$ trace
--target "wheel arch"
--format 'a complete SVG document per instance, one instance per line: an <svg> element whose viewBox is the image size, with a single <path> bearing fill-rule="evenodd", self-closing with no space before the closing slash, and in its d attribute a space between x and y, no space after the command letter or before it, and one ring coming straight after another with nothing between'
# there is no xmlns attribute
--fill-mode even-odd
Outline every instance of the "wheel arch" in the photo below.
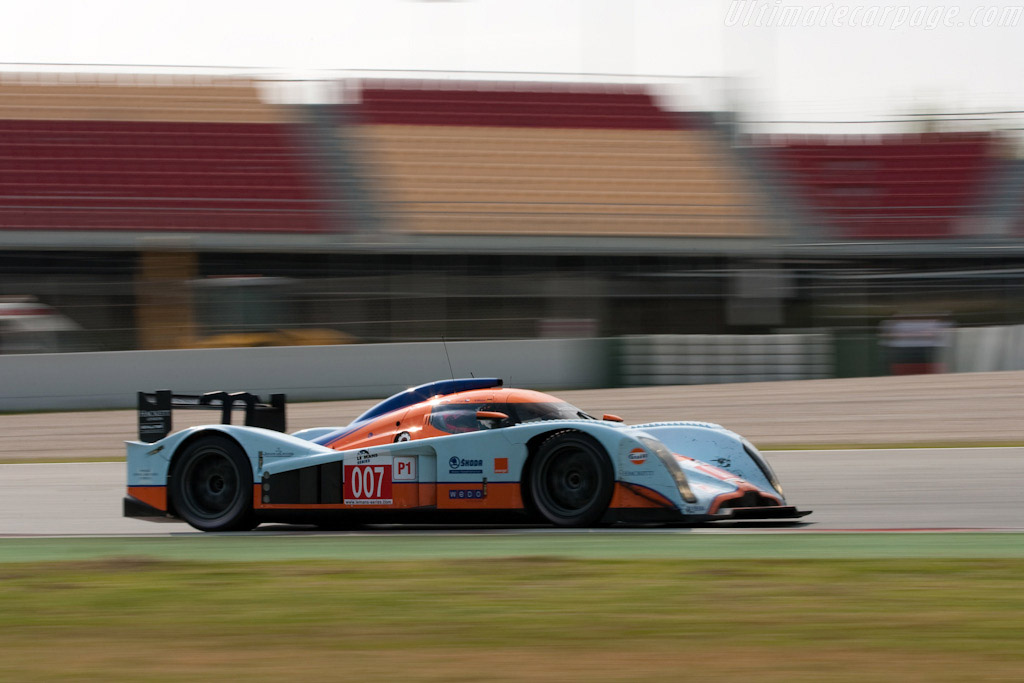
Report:
<svg viewBox="0 0 1024 683"><path fill-rule="evenodd" d="M524 505L531 515L539 514L533 502L529 484L531 468L541 445L550 438L559 434L576 433L587 437L595 442L611 461L611 457L606 447L596 438L580 429L563 427L543 431L529 438L526 443L527 455L519 478L520 488L520 494Z"/></svg>
<svg viewBox="0 0 1024 683"><path fill-rule="evenodd" d="M178 443L169 459L166 481L166 486L168 491L167 504L167 512L178 517L173 498L170 494L172 481L176 471L177 465L180 461L180 455L193 443L201 439L212 435L216 435L234 443L248 459L248 453L236 437L226 431L218 429L207 428L198 430L190 434ZM255 482L255 476L253 472L253 482Z"/></svg>

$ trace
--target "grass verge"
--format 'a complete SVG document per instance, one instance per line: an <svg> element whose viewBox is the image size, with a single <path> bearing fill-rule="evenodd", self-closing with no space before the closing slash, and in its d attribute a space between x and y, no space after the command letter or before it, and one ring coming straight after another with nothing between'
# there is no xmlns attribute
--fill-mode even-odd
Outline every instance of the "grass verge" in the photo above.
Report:
<svg viewBox="0 0 1024 683"><path fill-rule="evenodd" d="M411 561L444 560L454 562L484 558L562 557L568 559L603 560L626 558L646 559L747 561L794 559L968 558L1024 559L1024 533L807 533L774 533L767 530L733 534L708 534L667 531L637 532L584 531L504 534L500 531L475 532L462 530L452 533L406 532L372 535L306 535L295 531L280 535L258 531L251 534L190 534L174 537L130 538L0 538L0 564L54 561L84 561L129 558L151 560L185 560L231 562L274 561Z"/></svg>
<svg viewBox="0 0 1024 683"><path fill-rule="evenodd" d="M506 558L387 561L222 562L127 559L0 566L0 677L9 680L363 680L492 681L549 680L623 681L682 677L732 681L917 681L1018 680L1024 668L1020 638L1024 628L1024 559L780 560L729 563L718 560L584 560L549 557Z"/></svg>

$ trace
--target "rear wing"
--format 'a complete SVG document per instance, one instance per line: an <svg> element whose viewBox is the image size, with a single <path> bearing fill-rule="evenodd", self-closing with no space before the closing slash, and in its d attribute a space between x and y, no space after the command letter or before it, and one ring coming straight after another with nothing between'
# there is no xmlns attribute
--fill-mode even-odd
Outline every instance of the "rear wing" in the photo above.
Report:
<svg viewBox="0 0 1024 683"><path fill-rule="evenodd" d="M229 393L224 391L210 392L199 395L175 394L167 389L151 393L138 392L138 438L145 443L153 443L167 436L172 431L172 409L192 409L221 410L221 424L231 424L231 413L237 407L245 410L245 425L284 432L286 427L285 405L286 401L285 394L272 394L268 403L261 402L259 396L246 392Z"/></svg>

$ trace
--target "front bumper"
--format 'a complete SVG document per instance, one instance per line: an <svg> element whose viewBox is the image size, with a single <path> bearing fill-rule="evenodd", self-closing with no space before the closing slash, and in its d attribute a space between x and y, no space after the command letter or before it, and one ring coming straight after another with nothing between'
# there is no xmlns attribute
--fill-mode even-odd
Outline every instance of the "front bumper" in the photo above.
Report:
<svg viewBox="0 0 1024 683"><path fill-rule="evenodd" d="M759 520L798 519L811 514L812 510L799 510L794 506L761 506L757 507L745 507L725 508L713 515L708 516L708 521Z"/></svg>
<svg viewBox="0 0 1024 683"><path fill-rule="evenodd" d="M775 521L796 520L811 514L811 510L799 510L793 506L758 506L756 507L739 507L722 509L714 514L687 514L676 508L622 508L610 509L600 521L605 524L623 523L628 524L667 524L675 526L697 525L710 522L747 521Z"/></svg>

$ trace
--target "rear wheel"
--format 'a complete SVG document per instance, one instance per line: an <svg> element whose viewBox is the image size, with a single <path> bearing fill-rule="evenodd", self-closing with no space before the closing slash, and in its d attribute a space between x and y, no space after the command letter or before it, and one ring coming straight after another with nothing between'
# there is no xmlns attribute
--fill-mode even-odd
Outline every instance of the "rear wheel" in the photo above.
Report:
<svg viewBox="0 0 1024 683"><path fill-rule="evenodd" d="M256 525L252 504L252 469L247 457L233 440L219 435L206 435L191 443L178 457L170 483L170 495L176 514L194 527L204 531L228 531L253 529Z"/></svg>
<svg viewBox="0 0 1024 683"><path fill-rule="evenodd" d="M558 526L588 526L597 523L605 513L612 497L614 486L614 472L606 452L593 438L578 432L561 432L553 435L543 442L532 462L529 473L529 490L533 505L546 520Z"/></svg>

